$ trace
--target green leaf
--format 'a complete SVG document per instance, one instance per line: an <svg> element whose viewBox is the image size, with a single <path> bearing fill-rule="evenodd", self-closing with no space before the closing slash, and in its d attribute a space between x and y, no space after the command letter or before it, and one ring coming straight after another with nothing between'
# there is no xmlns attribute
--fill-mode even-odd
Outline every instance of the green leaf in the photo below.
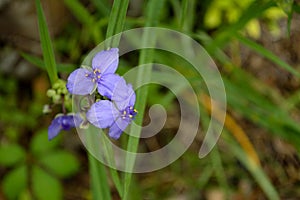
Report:
<svg viewBox="0 0 300 200"><path fill-rule="evenodd" d="M262 15L264 11L276 4L272 1L269 1L263 2L259 0L254 0L250 5L243 13L239 18L239 20L235 23L222 29L220 29L212 43L208 46L205 48L209 48L208 51L213 52L216 48L220 48L224 47L224 45L228 43L234 34L245 27L248 22L252 19L260 17L260 15Z"/></svg>
<svg viewBox="0 0 300 200"><path fill-rule="evenodd" d="M70 153L65 151L56 151L48 155L44 156L40 159L40 163L43 165L52 172L59 176L60 177L64 178L69 177L73 175L78 172L80 164L79 163L76 157Z"/></svg>
<svg viewBox="0 0 300 200"><path fill-rule="evenodd" d="M107 0L91 0L91 1L95 6L99 13L103 16L108 16L110 12L110 8L109 4Z"/></svg>
<svg viewBox="0 0 300 200"><path fill-rule="evenodd" d="M280 8L288 15L292 12L292 8L293 6L294 0L275 0L275 1Z"/></svg>
<svg viewBox="0 0 300 200"><path fill-rule="evenodd" d="M123 29L124 23L125 23L127 8L128 8L129 0L115 0L112 7L111 14L110 13L108 28L107 26L106 38L109 38L116 34L121 32ZM116 47L118 46L120 37L114 37L113 40L109 40L107 44L106 43L106 47Z"/></svg>
<svg viewBox="0 0 300 200"><path fill-rule="evenodd" d="M46 129L44 129L36 133L36 134L31 141L30 145L30 149L33 154L37 156L41 156L40 155L48 152L56 148L60 142L60 138L59 136L55 138L50 141L48 139L48 133Z"/></svg>
<svg viewBox="0 0 300 200"><path fill-rule="evenodd" d="M34 166L32 172L32 189L36 198L40 200L58 200L63 199L61 183L55 178L51 176L50 175L40 168L36 166Z"/></svg>
<svg viewBox="0 0 300 200"><path fill-rule="evenodd" d="M94 199L100 199L111 200L110 193L109 185L108 183L106 170L104 164L100 162L94 157L89 152L88 154L89 162L89 166L91 181L92 184L91 185Z"/></svg>
<svg viewBox="0 0 300 200"><path fill-rule="evenodd" d="M273 54L273 53L262 46L239 34L235 34L236 38L242 43L250 48L260 54L284 69L288 71L296 76L300 77L300 73L297 71L291 66L285 62L277 56Z"/></svg>
<svg viewBox="0 0 300 200"><path fill-rule="evenodd" d="M43 60L35 56L22 52L21 55L22 57L32 64L42 69L42 70L46 70L45 65ZM67 64L59 63L57 65L57 71L60 72L70 73L76 68L75 65L71 64Z"/></svg>
<svg viewBox="0 0 300 200"><path fill-rule="evenodd" d="M19 162L24 161L26 156L26 152L20 146L16 144L11 144L9 145L5 145L0 147L0 165L8 166L12 166Z"/></svg>
<svg viewBox="0 0 300 200"><path fill-rule="evenodd" d="M8 200L9 199L16 199L26 187L27 179L27 172L26 167L27 166L23 165L19 167L14 169L4 176L2 184L4 193Z"/></svg>
<svg viewBox="0 0 300 200"><path fill-rule="evenodd" d="M248 157L244 151L243 149L242 149L231 139L229 133L225 135L228 136L229 142L230 145L228 145L229 149L230 152L235 155L237 159L241 162L250 173L264 192L268 198L268 199L275 200L279 200L280 198L275 187L274 187L269 179L266 174L260 166L253 164L253 162L249 161Z"/></svg>
<svg viewBox="0 0 300 200"><path fill-rule="evenodd" d="M146 11L146 26L157 26L160 19L160 12L162 9L164 1L160 0L152 0L148 2ZM143 117L145 109L147 102L148 91L148 87L146 87L142 90L138 90L136 94L136 98L140 100L136 103L136 108L139 112L136 118L135 123L141 125L143 121ZM146 68L137 70L137 77L136 81L137 85L151 79L151 67ZM152 63L154 55L154 50L147 51L145 48L141 53L139 57L139 65L147 63ZM124 180L124 184L123 199L129 199L129 194L132 175L131 173L125 173ZM128 141L127 148L127 152L137 152L139 142L139 138L130 136ZM149 33L149 31L145 31L141 42L145 44L155 44L156 36ZM126 171L130 171L133 169L135 161L135 154L126 154ZM133 133L140 134L141 130L141 126L132 126L130 132L129 136Z"/></svg>
<svg viewBox="0 0 300 200"><path fill-rule="evenodd" d="M57 73L55 58L53 49L48 29L46 22L45 15L44 15L40 0L35 0L36 5L38 20L38 24L40 37L42 50L44 59L44 63L47 70L50 81L52 85L55 83L58 78Z"/></svg>

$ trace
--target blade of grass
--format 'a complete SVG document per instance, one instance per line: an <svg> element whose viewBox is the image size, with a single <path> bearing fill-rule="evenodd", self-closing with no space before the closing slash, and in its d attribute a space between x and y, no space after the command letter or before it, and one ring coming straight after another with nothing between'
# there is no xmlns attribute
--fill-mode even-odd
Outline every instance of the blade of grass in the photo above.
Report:
<svg viewBox="0 0 300 200"><path fill-rule="evenodd" d="M101 31L99 31L99 23L96 23L96 20L82 4L80 1L76 0L64 0L65 5L67 6L69 10L73 13L73 15L80 23L84 25L87 30L88 30L87 33L91 33L95 43L98 44L98 42L102 40L103 36Z"/></svg>
<svg viewBox="0 0 300 200"><path fill-rule="evenodd" d="M110 194L110 189L108 183L107 177L104 165L97 160L94 156L89 153L88 152L89 163L90 169L91 185L93 193L93 199L97 200L100 199L110 200L111 199Z"/></svg>
<svg viewBox="0 0 300 200"><path fill-rule="evenodd" d="M194 22L195 4L196 6L195 0L183 0L182 5L181 15L180 22L180 30L184 32L190 32L192 29Z"/></svg>
<svg viewBox="0 0 300 200"><path fill-rule="evenodd" d="M58 78L56 65L54 53L49 33L46 21L45 15L44 15L40 0L36 0L35 2L37 11L38 23L40 37L42 50L43 54L44 62L46 69L52 86L55 83Z"/></svg>
<svg viewBox="0 0 300 200"><path fill-rule="evenodd" d="M273 200L279 200L280 198L275 188L272 184L263 170L259 165L254 165L248 158L244 151L236 144L234 140L229 137L230 135L226 133L227 139L229 139L228 144L229 142L228 147L230 150L238 159L248 170L262 189L268 198L268 199Z"/></svg>
<svg viewBox="0 0 300 200"><path fill-rule="evenodd" d="M226 87L227 97L227 101L233 110L237 111L246 118L263 127L270 131L271 133L276 134L288 141L294 144L297 149L300 150L300 140L298 136L300 132L300 129L296 122L288 115L290 113L285 104L285 100L274 90L241 69L233 66L228 58L226 57L221 49L217 48L219 53L214 55L230 72L231 77L230 78L223 76L223 80ZM212 42L210 37L208 35L204 35L205 37L202 36L198 38L202 40L206 47ZM273 103L277 101L277 105ZM212 54L214 52L208 52Z"/></svg>
<svg viewBox="0 0 300 200"><path fill-rule="evenodd" d="M187 19L186 21L186 17L188 17L187 12L188 14L188 7L189 1L187 0L183 0L182 2L181 11L180 22L180 26L179 24L180 29L184 31L184 29Z"/></svg>
<svg viewBox="0 0 300 200"><path fill-rule="evenodd" d="M42 70L46 70L44 61L41 59L35 56L21 52L21 56L26 60L32 64L42 69ZM70 73L75 70L75 66L72 64L64 64L58 63L57 66L57 71L60 72Z"/></svg>
<svg viewBox="0 0 300 200"><path fill-rule="evenodd" d="M64 2L68 9L72 12L74 17L82 24L87 25L95 24L95 20L93 16L91 15L90 14L88 10L77 0L64 0Z"/></svg>
<svg viewBox="0 0 300 200"><path fill-rule="evenodd" d="M259 0L255 0L250 5L243 13L239 18L239 20L235 23L222 29L217 33L215 38L213 42L208 48L212 48L212 52L216 47L221 48L230 41L230 38L238 31L245 27L245 26L251 19L256 18L262 15L263 12L269 8L276 5L274 1L270 0L272 1L263 2Z"/></svg>
<svg viewBox="0 0 300 200"><path fill-rule="evenodd" d="M110 11L110 7L107 1L108 0L91 0L91 1L95 6L98 11L98 13L102 16L109 16Z"/></svg>
<svg viewBox="0 0 300 200"><path fill-rule="evenodd" d="M273 53L262 46L239 34L235 34L236 37L240 42L256 52L265 57L279 66L295 75L295 76L300 77L300 73L293 68L293 67L289 65L278 57L279 56L274 55Z"/></svg>
<svg viewBox="0 0 300 200"><path fill-rule="evenodd" d="M111 166L115 166L116 165L115 163L113 151L111 144L111 143L108 138L105 134L103 134L101 140L102 145L104 148L105 154L107 157L108 164ZM110 170L111 176L117 190L121 198L122 198L123 194L123 190L118 173L115 169L111 167Z"/></svg>
<svg viewBox="0 0 300 200"><path fill-rule="evenodd" d="M123 29L126 17L127 9L128 8L129 0L115 0L112 7L111 13L109 19L109 25L107 28L106 38L109 38L114 35L121 32ZM113 39L108 41L108 43L106 43L106 48L115 47L117 47L119 43L119 37L114 37Z"/></svg>
<svg viewBox="0 0 300 200"><path fill-rule="evenodd" d="M226 195L226 199L230 198L229 197L229 187L226 178L224 169L220 155L217 145L216 145L212 151L211 150L210 156L212 163L212 165L214 169L215 174L220 186L223 188L224 192Z"/></svg>
<svg viewBox="0 0 300 200"><path fill-rule="evenodd" d="M128 7L129 0L114 0L112 11L110 15L110 20L108 24L106 39L122 31L124 24L126 16L127 7ZM119 176L115 168L110 168L110 172L114 183L121 198L123 195L123 190L121 182ZM110 164L114 164L112 160L110 159L113 159L113 153L111 148L107 145L107 141L102 141L103 144L104 142L104 148L106 152L107 158L110 163ZM97 186L103 184L101 178L106 178L106 174L104 171L99 178L93 180L92 184ZM105 198L97 198L102 195L101 191L97 190L97 187L91 187L93 188L93 192L95 195L95 199L107 199ZM106 47L112 47L112 46L109 45L115 45L114 47L118 47L119 40L115 40L113 44L111 43ZM102 168L106 169L102 163L98 163L98 167L100 171L101 169ZM104 182L105 186L104 189L109 191L108 184L107 182ZM91 145L93 142L93 140L89 140L88 143ZM93 174L98 172L92 171L91 176L95 176ZM112 40L109 40L109 42L112 42ZM69 2L69 0L65 1ZM107 191L103 191L106 192L107 194Z"/></svg>
<svg viewBox="0 0 300 200"><path fill-rule="evenodd" d="M137 103L136 104L136 108L139 113L136 118L135 123L140 126L132 126L129 135L133 133L138 136L140 134L143 117L147 101L148 89L147 87L144 87L143 90L138 90L136 94ZM164 3L164 0L150 0L147 5L146 16L146 22L145 26L156 26L158 23L161 9ZM146 68L138 69L136 81L137 85L142 85L139 83L148 82L151 80L151 66ZM148 50L142 50L139 59L139 65L152 62L154 53L153 49ZM139 142L139 138L130 136L128 142L127 148L127 152L137 152ZM131 181L132 175L131 173L125 173L124 180L124 195L123 199L126 200L128 199L129 190ZM150 31L145 30L142 40L142 44L155 44L155 35L148 32ZM126 154L126 171L131 172L134 166L135 156L132 154Z"/></svg>

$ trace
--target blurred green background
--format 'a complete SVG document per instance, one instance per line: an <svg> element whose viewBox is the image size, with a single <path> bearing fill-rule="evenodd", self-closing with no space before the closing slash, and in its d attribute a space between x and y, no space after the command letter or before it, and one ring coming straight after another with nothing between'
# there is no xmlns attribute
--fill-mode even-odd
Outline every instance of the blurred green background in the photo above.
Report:
<svg viewBox="0 0 300 200"><path fill-rule="evenodd" d="M210 200L227 199L300 199L300 162L299 158L300 142L300 44L300 2L296 0L200 0L162 0L160 9L154 10L158 20L157 26L180 31L190 36L201 44L213 58L222 74L226 90L228 107L224 130L214 150L203 159L198 159L198 151L210 118L210 98L205 90L198 90L201 113L200 130L193 144L183 156L169 166L156 172L134 175L129 199L166 199L173 200L206 199ZM47 90L51 87L42 58L35 5L34 0L2 0L0 4L0 133L0 199L71 199L92 199L88 160L85 149L75 131L64 132L49 143L47 136L47 128L55 114L62 111L59 106L52 107L52 114L43 114L46 105L51 104L51 99L46 96ZM109 0L43 0L42 3L51 37L60 78L66 79L71 71L78 67L86 55L98 44L104 40L113 2ZM178 127L178 106L173 96L166 95L165 90L156 86L150 86L147 108L156 103L164 105L168 113L168 120L160 134L140 141L140 149L151 151L161 148L174 136ZM149 0L130 0L124 30L145 26ZM162 62L175 68L187 77L195 88L200 80L195 80L195 75L182 60L170 57L162 52L155 52L154 61ZM138 55L133 53L121 58L120 65L122 69L129 69L137 63ZM108 176L112 199L120 199L110 176ZM150 120L146 113L144 121ZM120 70L120 75L127 70Z"/></svg>

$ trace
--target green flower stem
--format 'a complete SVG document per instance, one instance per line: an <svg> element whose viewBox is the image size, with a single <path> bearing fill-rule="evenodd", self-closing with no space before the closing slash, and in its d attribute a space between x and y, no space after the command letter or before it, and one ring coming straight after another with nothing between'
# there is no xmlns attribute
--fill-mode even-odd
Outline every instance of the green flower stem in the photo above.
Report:
<svg viewBox="0 0 300 200"><path fill-rule="evenodd" d="M97 160L94 156L89 153L88 154L90 170L90 173L93 196L93 199L102 199L109 200L111 199L110 194L110 189L108 183L105 167L104 165Z"/></svg>
<svg viewBox="0 0 300 200"><path fill-rule="evenodd" d="M115 0L112 7L112 11L111 11L108 25L107 30L106 38L109 38L114 35L122 31L125 22L127 9L128 8L129 0ZM95 185L91 188L93 189L94 199L108 199L101 195L101 193L109 194L109 189L107 181L102 181L107 179L107 175L104 169L106 169L102 163L98 162L94 159L91 159L90 166L91 169L92 185ZM105 154L110 165L114 166L113 158L114 158L112 149L109 145L108 138L103 134L102 142L105 152ZM121 198L123 190L120 179L118 173L115 168L110 168L110 171L112 179ZM107 48L112 47L117 47L119 43L119 37L118 39L110 40L106 45ZM98 173L96 167L94 171L95 162L97 162L97 166L98 170L102 172L97 176ZM102 191L99 191L97 185L106 185L101 187ZM87 143L91 144L94 142L90 139ZM97 133L93 131L89 134Z"/></svg>
<svg viewBox="0 0 300 200"><path fill-rule="evenodd" d="M143 90L137 90L136 96L137 102L135 106L139 113L136 118L135 123L140 126L132 126L130 132L135 135L139 135L141 131L141 127L144 113L147 101L148 89L147 87L144 87ZM159 16L161 9L163 5L164 1L160 0L150 0L147 6L146 26L155 26L158 24ZM144 68L138 70L137 78L136 82L138 86L140 83L147 82L151 79L151 74L152 68L148 67ZM142 50L139 59L139 65L146 63L151 63L153 59L154 55L153 49L151 50ZM123 199L125 200L129 199L129 193L130 185L132 177L132 173L125 173L124 180L124 188ZM139 142L139 138L130 136L128 141L127 148L127 152L137 152ZM135 158L134 154L126 154L126 171L132 171L135 162ZM144 33L142 40L143 43L154 44L155 42L155 35L150 33L146 30Z"/></svg>

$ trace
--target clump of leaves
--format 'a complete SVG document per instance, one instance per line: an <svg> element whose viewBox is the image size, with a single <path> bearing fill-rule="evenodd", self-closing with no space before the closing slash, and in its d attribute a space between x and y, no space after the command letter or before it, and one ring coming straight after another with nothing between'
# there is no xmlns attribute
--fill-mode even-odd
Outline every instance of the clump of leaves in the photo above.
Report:
<svg viewBox="0 0 300 200"><path fill-rule="evenodd" d="M55 199L58 200L63 198L63 188L59 180L61 178L67 178L77 173L79 169L79 163L76 157L69 152L59 149L58 146L60 142L60 137L58 137L49 142L47 138L47 130L41 130L33 137L30 143L30 147L28 153L24 148L17 144L8 144L0 146L0 165L1 165L12 169L3 177L2 184L2 188L5 195L9 200L14 199L22 199L27 197L34 197L43 200L51 200Z"/></svg>

